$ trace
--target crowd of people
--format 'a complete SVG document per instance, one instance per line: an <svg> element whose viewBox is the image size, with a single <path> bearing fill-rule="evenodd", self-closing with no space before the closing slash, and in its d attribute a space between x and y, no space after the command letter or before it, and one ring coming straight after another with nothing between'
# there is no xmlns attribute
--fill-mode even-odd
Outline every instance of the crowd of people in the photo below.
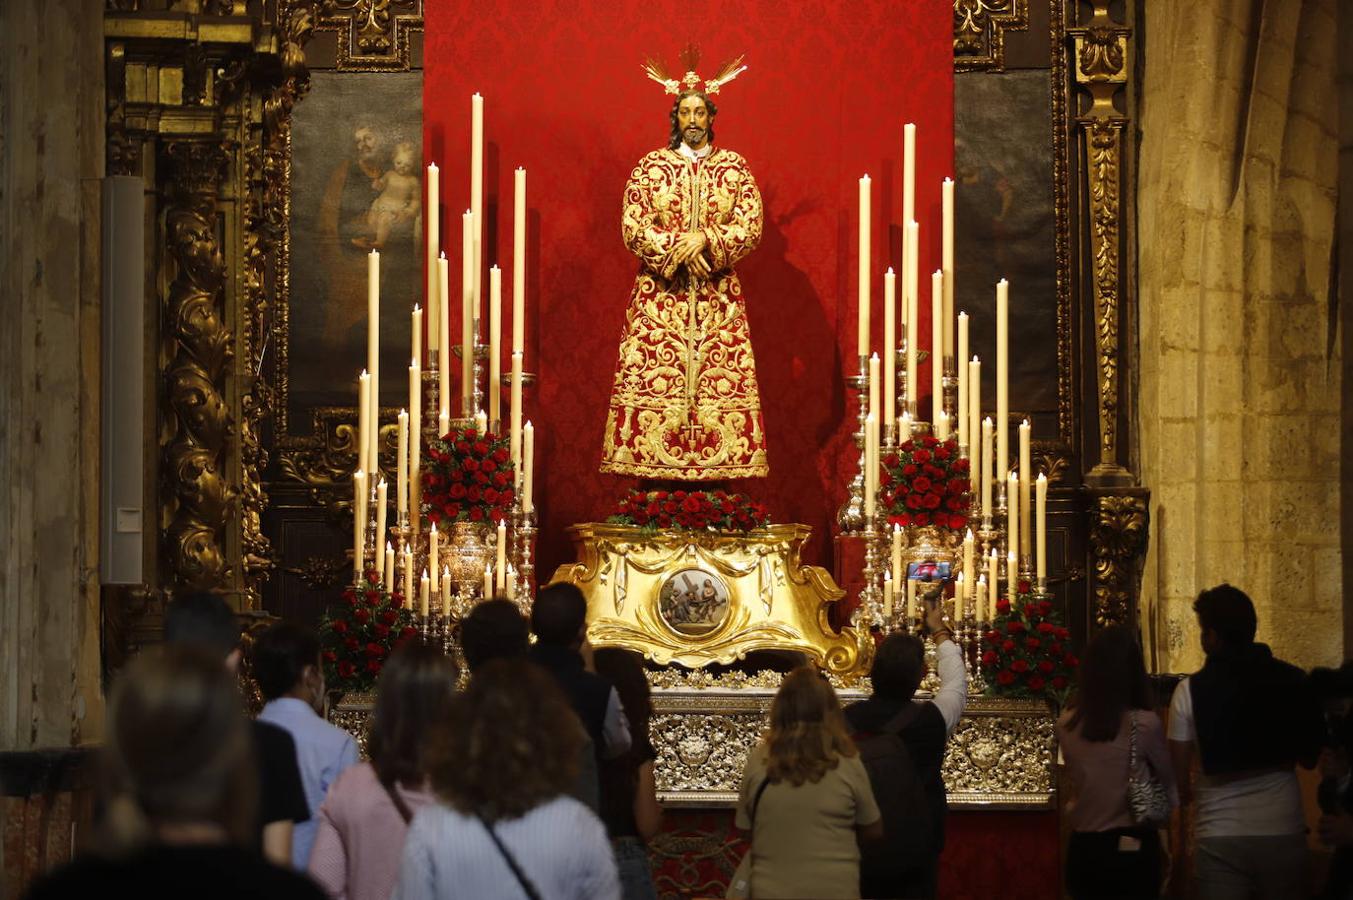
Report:
<svg viewBox="0 0 1353 900"><path fill-rule="evenodd" d="M317 636L291 623L277 624L256 638L249 661L266 705L255 719L245 716L238 680L241 652L237 620L223 599L206 593L177 599L166 613L166 646L133 661L112 691L102 764L99 843L31 888L33 900L123 889L142 897L375 898L657 898L647 845L661 830L648 681L638 655L586 643L586 600L571 584L542 589L527 620L509 600L481 602L461 624L465 677L441 650L410 640L383 667L362 762L355 739L322 718L325 685ZM1254 604L1237 588L1225 585L1202 592L1195 603L1207 663L1176 686L1163 724L1133 631L1106 627L1089 643L1074 697L1056 723L1068 788L1065 891L1075 898L1161 896L1173 850L1160 836L1178 805L1191 812L1195 891L1204 899L1304 897L1309 855L1297 767L1322 767L1320 839L1336 850L1322 897L1348 897L1353 889L1353 798L1345 721L1351 670L1306 675L1257 643ZM940 771L947 743L963 714L967 692L966 665L937 605L928 604L924 628L934 647L938 687L923 700L915 697L928 667L921 637L892 633L877 646L869 698L843 707L828 679L810 665L787 672L772 703L766 732L747 759L734 817L749 842L727 896L765 898L936 897L948 805Z"/></svg>

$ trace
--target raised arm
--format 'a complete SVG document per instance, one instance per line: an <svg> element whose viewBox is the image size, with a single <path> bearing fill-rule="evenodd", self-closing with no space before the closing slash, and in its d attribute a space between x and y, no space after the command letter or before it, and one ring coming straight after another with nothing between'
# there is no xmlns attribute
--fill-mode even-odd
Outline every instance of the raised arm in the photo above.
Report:
<svg viewBox="0 0 1353 900"><path fill-rule="evenodd" d="M725 187L734 195L734 204L728 222L707 226L704 230L711 271L719 271L734 266L759 244L762 232L764 211L758 187L749 169L739 158L737 164L720 169L719 176Z"/></svg>
<svg viewBox="0 0 1353 900"><path fill-rule="evenodd" d="M622 231L626 247L638 257L645 268L665 279L671 279L680 262L673 256L680 237L679 231L662 226L651 199L655 186L652 179L663 178L663 168L652 164L647 157L634 168L624 191L622 218Z"/></svg>
<svg viewBox="0 0 1353 900"><path fill-rule="evenodd" d="M942 716L948 735L952 733L960 720L966 704L967 676L961 650L951 639L951 632L945 623L937 601L926 601L926 625L936 645L937 672L940 683L932 701Z"/></svg>

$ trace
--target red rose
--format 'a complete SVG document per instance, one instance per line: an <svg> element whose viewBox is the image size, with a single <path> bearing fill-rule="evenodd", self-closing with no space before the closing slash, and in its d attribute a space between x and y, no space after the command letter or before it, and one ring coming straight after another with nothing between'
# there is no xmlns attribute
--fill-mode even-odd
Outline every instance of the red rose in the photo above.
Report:
<svg viewBox="0 0 1353 900"><path fill-rule="evenodd" d="M1030 690L1035 692L1043 690L1045 686L1045 680L1040 675L1033 675L1028 680L1027 685Z"/></svg>
<svg viewBox="0 0 1353 900"><path fill-rule="evenodd" d="M1063 661L1069 668L1075 668L1078 666L1079 662L1078 658L1073 654L1067 653Z"/></svg>
<svg viewBox="0 0 1353 900"><path fill-rule="evenodd" d="M480 501L483 495L482 489L479 486L475 485L467 489L465 497L469 503L476 503Z"/></svg>
<svg viewBox="0 0 1353 900"><path fill-rule="evenodd" d="M494 461L501 465L507 463L510 459L510 454L507 448L499 448L493 455Z"/></svg>
<svg viewBox="0 0 1353 900"><path fill-rule="evenodd" d="M360 645L356 638L350 637L344 641L345 648L350 651L357 651Z"/></svg>
<svg viewBox="0 0 1353 900"><path fill-rule="evenodd" d="M923 494L931 490L932 486L932 482L930 478L923 475L914 479L912 483L912 490Z"/></svg>
<svg viewBox="0 0 1353 900"><path fill-rule="evenodd" d="M338 663L338 672L340 676L345 679L352 677L356 670L355 666L352 662L344 660Z"/></svg>
<svg viewBox="0 0 1353 900"><path fill-rule="evenodd" d="M348 626L347 622L341 619L331 621L331 630L338 634L345 634L348 630Z"/></svg>
<svg viewBox="0 0 1353 900"><path fill-rule="evenodd" d="M326 663L334 663L337 659L337 653L331 650L327 650L323 652L323 658Z"/></svg>
<svg viewBox="0 0 1353 900"><path fill-rule="evenodd" d="M489 487L484 490L482 495L485 502L492 504L497 504L499 497L499 493L496 489Z"/></svg>
<svg viewBox="0 0 1353 900"><path fill-rule="evenodd" d="M1006 630L1008 634L1015 635L1021 634L1025 631L1025 627L1023 623L1017 620L1012 620L1006 623Z"/></svg>
<svg viewBox="0 0 1353 900"><path fill-rule="evenodd" d="M377 636L383 638L387 637L391 631L387 624L377 622L374 627L374 630Z"/></svg>
<svg viewBox="0 0 1353 900"><path fill-rule="evenodd" d="M466 497L467 489L464 484L458 483L452 485L448 493L450 498L459 500Z"/></svg>
<svg viewBox="0 0 1353 900"><path fill-rule="evenodd" d="M1038 631L1043 634L1051 634L1055 632L1055 626L1048 622L1040 622L1037 626Z"/></svg>
<svg viewBox="0 0 1353 900"><path fill-rule="evenodd" d="M494 485L499 488L505 487L511 482L511 477L506 473L500 470L494 474L492 480Z"/></svg>
<svg viewBox="0 0 1353 900"><path fill-rule="evenodd" d="M685 511L691 513L696 513L700 511L702 505L699 498L693 495L687 497L681 504L681 508Z"/></svg>
<svg viewBox="0 0 1353 900"><path fill-rule="evenodd" d="M343 599L351 606L356 606L358 603L358 598L356 593L351 590L346 590L343 595Z"/></svg>
<svg viewBox="0 0 1353 900"><path fill-rule="evenodd" d="M658 526L663 529L670 527L672 520L670 516L664 513L658 517Z"/></svg>
<svg viewBox="0 0 1353 900"><path fill-rule="evenodd" d="M367 594L366 601L369 607L373 608L377 608L382 604L383 599L379 591L369 591Z"/></svg>
<svg viewBox="0 0 1353 900"><path fill-rule="evenodd" d="M990 630L984 635L984 639L989 643L995 643L1002 639L1000 635L996 630Z"/></svg>
<svg viewBox="0 0 1353 900"><path fill-rule="evenodd" d="M962 473L966 473L970 471L970 462L966 459L961 458L954 462L952 466L955 472Z"/></svg>
<svg viewBox="0 0 1353 900"><path fill-rule="evenodd" d="M358 609L353 612L353 619L360 624L366 624L370 619L371 613L366 609Z"/></svg>
<svg viewBox="0 0 1353 900"><path fill-rule="evenodd" d="M368 656L375 657L379 657L384 655L385 649L379 644L372 642L368 642L365 648L365 652Z"/></svg>
<svg viewBox="0 0 1353 900"><path fill-rule="evenodd" d="M1011 665L1011 670L1017 673L1023 673L1028 670L1029 666L1027 661L1023 659L1016 659Z"/></svg>
<svg viewBox="0 0 1353 900"><path fill-rule="evenodd" d="M892 468L896 467L900 461L898 455L895 453L890 453L883 457L882 463L885 467Z"/></svg>
<svg viewBox="0 0 1353 900"><path fill-rule="evenodd" d="M1049 660L1046 659L1039 662L1037 666L1039 672L1045 674L1050 674L1055 668L1054 664Z"/></svg>
<svg viewBox="0 0 1353 900"><path fill-rule="evenodd" d="M483 461L480 466L481 472L491 473L497 470L497 465L491 458Z"/></svg>
<svg viewBox="0 0 1353 900"><path fill-rule="evenodd" d="M663 501L668 499L670 493L665 490L658 490L653 493L654 500Z"/></svg>
<svg viewBox="0 0 1353 900"><path fill-rule="evenodd" d="M380 661L373 659L368 661L366 668L369 673L373 675L377 675L381 672L382 665Z"/></svg>
<svg viewBox="0 0 1353 900"><path fill-rule="evenodd" d="M444 509L445 516L454 520L460 515L461 507L459 503L449 503Z"/></svg>
<svg viewBox="0 0 1353 900"><path fill-rule="evenodd" d="M932 436L927 435L922 437L922 442L926 447L935 448L939 443L938 439Z"/></svg>
<svg viewBox="0 0 1353 900"><path fill-rule="evenodd" d="M1002 651L1006 653L1010 653L1014 651L1016 647L1015 641L1007 639L1002 642L1001 647Z"/></svg>
<svg viewBox="0 0 1353 900"><path fill-rule="evenodd" d="M456 440L454 446L456 452L463 455L469 453L470 447L469 443L464 440Z"/></svg>
<svg viewBox="0 0 1353 900"><path fill-rule="evenodd" d="M1015 675L1010 670L1002 670L997 676L997 683L1003 686L1007 686L1013 683L1015 679Z"/></svg>
<svg viewBox="0 0 1353 900"><path fill-rule="evenodd" d="M1030 593L1031 589L1031 585L1029 581L1025 579L1020 579L1017 583L1017 592L1022 595Z"/></svg>
<svg viewBox="0 0 1353 900"><path fill-rule="evenodd" d="M931 517L928 513L920 512L916 514L914 522L918 526L922 527L931 524Z"/></svg>
<svg viewBox="0 0 1353 900"><path fill-rule="evenodd" d="M930 451L923 449L916 449L912 455L913 462L917 464L923 464L929 462L932 457Z"/></svg>
<svg viewBox="0 0 1353 900"><path fill-rule="evenodd" d="M369 585L378 585L381 579L380 575L373 569L367 569L365 573L365 578Z"/></svg>
<svg viewBox="0 0 1353 900"><path fill-rule="evenodd" d="M1053 688L1060 691L1066 687L1068 683L1067 679L1063 676L1054 676L1051 682Z"/></svg>
<svg viewBox="0 0 1353 900"><path fill-rule="evenodd" d="M1056 629L1056 633L1059 640L1066 641L1069 637L1070 633L1068 629L1064 627L1058 626Z"/></svg>
<svg viewBox="0 0 1353 900"><path fill-rule="evenodd" d="M904 502L906 508L914 510L920 508L922 503L922 497L918 494L908 494Z"/></svg>
<svg viewBox="0 0 1353 900"><path fill-rule="evenodd" d="M983 666L990 667L994 665L998 657L996 652L993 650L987 650L982 656L981 660Z"/></svg>
<svg viewBox="0 0 1353 900"><path fill-rule="evenodd" d="M1024 641L1026 649L1031 651L1038 650L1041 645L1041 641L1035 637L1029 637Z"/></svg>
<svg viewBox="0 0 1353 900"><path fill-rule="evenodd" d="M394 624L398 618L398 613L396 609L390 608L381 614L381 619L385 624L390 625ZM395 595L392 595L392 603L395 602Z"/></svg>
<svg viewBox="0 0 1353 900"><path fill-rule="evenodd" d="M1045 616L1049 615L1052 610L1052 606L1051 602L1045 600L1038 603L1038 611L1040 615Z"/></svg>
<svg viewBox="0 0 1353 900"><path fill-rule="evenodd" d="M400 632L401 639L407 639L416 636L417 630L412 626L405 626Z"/></svg>
<svg viewBox="0 0 1353 900"><path fill-rule="evenodd" d="M903 475L908 477L916 475L919 470L917 466L913 464L908 464L903 467L902 472Z"/></svg>
<svg viewBox="0 0 1353 900"><path fill-rule="evenodd" d="M925 494L923 504L926 509L933 510L937 509L940 506L942 498L934 492Z"/></svg>
<svg viewBox="0 0 1353 900"><path fill-rule="evenodd" d="M484 517L484 513L482 508L476 506L469 510L469 517L471 521L482 521Z"/></svg>
<svg viewBox="0 0 1353 900"><path fill-rule="evenodd" d="M997 612L1000 614L1008 614L1010 610L1010 601L1006 598L1002 598L997 600Z"/></svg>
<svg viewBox="0 0 1353 900"><path fill-rule="evenodd" d="M952 456L952 451L948 445L941 445L935 449L934 454L936 459L943 460L947 460Z"/></svg>

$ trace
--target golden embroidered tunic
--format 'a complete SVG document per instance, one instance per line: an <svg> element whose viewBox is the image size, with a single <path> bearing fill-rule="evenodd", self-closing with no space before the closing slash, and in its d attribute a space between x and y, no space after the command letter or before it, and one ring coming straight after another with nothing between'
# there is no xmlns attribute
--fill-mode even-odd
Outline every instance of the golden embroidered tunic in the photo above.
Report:
<svg viewBox="0 0 1353 900"><path fill-rule="evenodd" d="M641 263L631 296L608 413L601 471L663 479L710 480L768 475L763 424L744 298L733 266L760 242L763 213L760 194L743 157L718 148L696 161L668 148L649 153L636 165L625 188L622 226L624 241ZM706 277L693 277L671 258L684 233L703 231L711 273Z"/></svg>

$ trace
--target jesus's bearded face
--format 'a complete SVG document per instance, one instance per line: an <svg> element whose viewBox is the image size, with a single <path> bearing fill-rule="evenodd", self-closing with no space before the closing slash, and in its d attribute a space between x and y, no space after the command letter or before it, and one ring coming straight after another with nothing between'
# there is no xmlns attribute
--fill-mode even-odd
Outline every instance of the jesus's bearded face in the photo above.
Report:
<svg viewBox="0 0 1353 900"><path fill-rule="evenodd" d="M683 142L694 150L701 150L709 141L711 115L703 98L695 93L680 100L677 111L677 122Z"/></svg>

